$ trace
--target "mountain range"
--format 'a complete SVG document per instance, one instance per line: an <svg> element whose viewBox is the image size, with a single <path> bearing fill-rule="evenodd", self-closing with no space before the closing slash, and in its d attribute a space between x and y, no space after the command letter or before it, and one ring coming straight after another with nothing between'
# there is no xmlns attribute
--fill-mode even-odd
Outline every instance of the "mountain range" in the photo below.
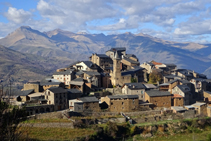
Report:
<svg viewBox="0 0 211 141"><path fill-rule="evenodd" d="M16 63L26 64L27 68L33 68L33 64L36 64L42 61L41 65L36 66L38 72L43 71L47 73L37 73L40 75L44 75L51 72L55 69L61 67L65 67L69 63L74 60L88 60L92 53L104 53L112 47L126 47L126 52L134 54L139 58L140 63L153 60L164 63L174 63L180 68L190 69L200 73L204 73L209 77L211 77L211 44L183 43L167 41L144 34L141 33L137 34L133 34L128 32L121 34L111 35L97 34L79 33L75 33L58 29L46 32L41 32L32 28L28 26L22 26L13 32L9 34L4 38L0 39L0 45L5 46L4 50L9 49L8 52L15 51L16 54L19 53L28 57L27 59L24 60L16 59ZM5 58L7 56L2 56L1 59ZM28 59L29 58L32 58L32 60ZM50 65L53 63L55 65ZM27 61L24 63L22 62Z"/></svg>

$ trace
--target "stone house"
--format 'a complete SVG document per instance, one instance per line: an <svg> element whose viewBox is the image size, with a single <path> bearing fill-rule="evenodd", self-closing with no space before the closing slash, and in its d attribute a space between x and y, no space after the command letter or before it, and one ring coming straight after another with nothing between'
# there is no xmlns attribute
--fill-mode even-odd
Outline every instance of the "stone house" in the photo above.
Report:
<svg viewBox="0 0 211 141"><path fill-rule="evenodd" d="M96 54L91 54L93 55L89 57L90 61L96 64L100 67L105 71L109 69L109 67L111 67L113 63L112 59L108 56L104 54L98 54L94 53Z"/></svg>
<svg viewBox="0 0 211 141"><path fill-rule="evenodd" d="M172 94L172 100L171 98L172 102L171 100L171 106L184 106L184 97L178 94Z"/></svg>
<svg viewBox="0 0 211 141"><path fill-rule="evenodd" d="M210 117L211 117L211 107L209 105L207 108L207 116Z"/></svg>
<svg viewBox="0 0 211 141"><path fill-rule="evenodd" d="M169 82L168 81L169 85L169 92L172 93L173 88L177 86L178 85L185 85L189 87L190 89L191 94L192 92L196 92L194 91L194 87L192 83L186 80L177 79Z"/></svg>
<svg viewBox="0 0 211 141"><path fill-rule="evenodd" d="M60 81L61 83L62 81L65 85L69 85L71 80L75 79L75 73L72 69L70 70L56 72L53 74L53 78Z"/></svg>
<svg viewBox="0 0 211 141"><path fill-rule="evenodd" d="M47 104L54 104L54 109L55 111L60 110L66 109L68 106L67 97L68 99L67 94L67 90L63 88L59 87L52 87L48 89L47 89L44 94L45 96L46 101L47 99Z"/></svg>
<svg viewBox="0 0 211 141"><path fill-rule="evenodd" d="M83 97L71 100L69 100L69 108L71 111L78 112L99 112L100 110L99 104L99 100L95 97L91 96L93 97Z"/></svg>
<svg viewBox="0 0 211 141"><path fill-rule="evenodd" d="M207 107L206 103L196 103L191 105L194 106L196 111L197 111L197 114L206 116L207 114Z"/></svg>
<svg viewBox="0 0 211 141"><path fill-rule="evenodd" d="M77 78L75 79L70 82L69 89L77 89L81 91L82 93L86 93L85 80L82 78Z"/></svg>
<svg viewBox="0 0 211 141"><path fill-rule="evenodd" d="M169 85L171 84L167 83L162 83L164 84L161 84L158 86L160 91L169 91Z"/></svg>
<svg viewBox="0 0 211 141"><path fill-rule="evenodd" d="M149 62L144 62L144 63L140 65L140 67L145 68L147 70L147 74L150 74L151 73L154 68L155 70L155 65L153 63Z"/></svg>
<svg viewBox="0 0 211 141"><path fill-rule="evenodd" d="M30 100L30 99L29 95L33 93L34 93L34 89L29 89L31 90L25 90L21 91L18 95L20 97L20 101L25 102Z"/></svg>
<svg viewBox="0 0 211 141"><path fill-rule="evenodd" d="M152 84L148 84L144 83L143 85L145 86L146 90L157 89L157 86L156 86Z"/></svg>
<svg viewBox="0 0 211 141"><path fill-rule="evenodd" d="M173 113L183 113L188 110L181 106L172 106L171 108L173 111Z"/></svg>
<svg viewBox="0 0 211 141"><path fill-rule="evenodd" d="M83 94L80 90L76 89L67 89L67 97L68 101L72 99L76 99L82 97Z"/></svg>
<svg viewBox="0 0 211 141"><path fill-rule="evenodd" d="M152 103L157 107L167 107L165 108L171 107L171 97L172 97L170 93L168 92L156 90L148 90L150 91L145 91L145 97L144 97L146 102Z"/></svg>
<svg viewBox="0 0 211 141"><path fill-rule="evenodd" d="M110 112L130 112L138 110L139 106L139 99L138 95L108 95L110 96L102 97L101 98L101 103L106 103L108 106Z"/></svg>
<svg viewBox="0 0 211 141"><path fill-rule="evenodd" d="M126 48L124 47L120 47L116 48L111 48L110 50L106 51L106 55L110 57L112 60L115 56L117 52L118 56L126 55Z"/></svg>
<svg viewBox="0 0 211 141"><path fill-rule="evenodd" d="M186 85L179 85L175 86L172 90L172 94L178 94L182 96L183 98L184 96L184 104L187 105L191 104L193 101L192 95L190 91L190 88Z"/></svg>
<svg viewBox="0 0 211 141"><path fill-rule="evenodd" d="M84 79L88 81L88 83L90 83L95 86L98 87L102 87L102 83L101 74L97 72L91 71L84 71Z"/></svg>
<svg viewBox="0 0 211 141"><path fill-rule="evenodd" d="M44 91L50 88L51 87L60 87L65 88L65 84L62 82L57 82L50 80L49 81L45 82L47 81L42 81L41 80L40 85L43 89L43 91Z"/></svg>
<svg viewBox="0 0 211 141"><path fill-rule="evenodd" d="M72 66L75 68L75 69L79 71L79 70L86 71L100 71L100 67L96 64L90 61L83 61L79 62Z"/></svg>
<svg viewBox="0 0 211 141"><path fill-rule="evenodd" d="M195 89L195 92L197 92L201 94L201 98L203 95L203 91L206 91L207 83L205 80L206 79L198 78L194 78L189 81L194 85Z"/></svg>
<svg viewBox="0 0 211 141"><path fill-rule="evenodd" d="M28 82L24 84L23 89L24 90L29 90L34 89L34 92L39 92L43 91L42 87L40 86L40 82Z"/></svg>
<svg viewBox="0 0 211 141"><path fill-rule="evenodd" d="M141 83L125 83L122 87L122 93L128 95L138 95L139 96L139 100L144 100L145 86Z"/></svg>
<svg viewBox="0 0 211 141"><path fill-rule="evenodd" d="M123 57L121 61L122 65L122 70L126 70L131 69L132 66L138 66L141 64L137 61L134 60L136 59L129 59L133 57L128 58L124 56Z"/></svg>

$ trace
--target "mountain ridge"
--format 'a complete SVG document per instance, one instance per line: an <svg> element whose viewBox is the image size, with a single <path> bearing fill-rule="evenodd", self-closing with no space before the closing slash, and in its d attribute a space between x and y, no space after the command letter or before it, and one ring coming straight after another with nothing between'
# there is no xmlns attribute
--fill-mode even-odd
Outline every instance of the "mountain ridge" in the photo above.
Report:
<svg viewBox="0 0 211 141"><path fill-rule="evenodd" d="M209 53L208 51L211 46L194 43L182 43L170 41L167 41L144 34L140 33L139 34L125 33L113 35L95 34L80 34L62 30L58 29L46 32L42 32L33 29L29 27L21 27L16 30L4 38L0 39L0 44L2 44L9 48L13 49L20 52L33 54L45 57L53 57L59 60L66 60L70 59L81 60L88 60L88 57L93 53L104 53L112 47L126 47L126 52L135 54L139 59L141 64L142 62L154 60L165 63L175 63L179 68L183 68L192 69L201 73L208 69L211 64L211 49ZM20 35L26 37L22 39L16 35ZM11 42L10 39L14 39L18 40L15 42ZM207 75L211 76L209 73Z"/></svg>

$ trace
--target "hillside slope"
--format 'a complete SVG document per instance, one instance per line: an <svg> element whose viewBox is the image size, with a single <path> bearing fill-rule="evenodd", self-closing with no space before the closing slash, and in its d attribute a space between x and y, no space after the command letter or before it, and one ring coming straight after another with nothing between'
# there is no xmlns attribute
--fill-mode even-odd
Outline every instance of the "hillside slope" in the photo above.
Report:
<svg viewBox="0 0 211 141"><path fill-rule="evenodd" d="M62 61L71 59L80 60L88 60L88 57L93 53L104 53L112 47L126 47L128 53L132 53L136 55L139 59L141 63L153 60L165 63L175 63L179 68L183 68L192 69L198 72L202 73L211 66L211 51L208 47L208 45L203 45L195 43L182 43L167 41L143 34L136 34L128 33L113 35L96 34L78 33L74 33L57 29L47 32L41 32L24 26L19 28L4 38L0 39L0 44L12 49L19 51L23 53L28 53L46 57L53 57L58 60Z"/></svg>
<svg viewBox="0 0 211 141"><path fill-rule="evenodd" d="M71 64L72 60L66 61L59 61L55 59L48 58L34 55L21 53L16 51L12 50L0 45L0 79L3 79L4 83L4 84L8 84L10 78L13 82L13 85L23 85L23 83L25 83L29 81L38 81L42 79L47 75L51 74L58 68L67 66L70 62Z"/></svg>

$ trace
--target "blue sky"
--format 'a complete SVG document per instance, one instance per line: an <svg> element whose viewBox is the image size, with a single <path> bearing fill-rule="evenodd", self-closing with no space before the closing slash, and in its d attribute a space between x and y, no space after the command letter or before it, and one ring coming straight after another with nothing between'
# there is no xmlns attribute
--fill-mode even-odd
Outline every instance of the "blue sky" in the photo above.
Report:
<svg viewBox="0 0 211 141"><path fill-rule="evenodd" d="M41 31L49 31L58 28L69 31L74 32L103 33L107 35L110 34L117 34L126 32L130 32L134 34L142 33L166 40L184 42L211 43L211 0L64 0L0 0L0 38L4 37L22 25L27 25L34 29Z"/></svg>

